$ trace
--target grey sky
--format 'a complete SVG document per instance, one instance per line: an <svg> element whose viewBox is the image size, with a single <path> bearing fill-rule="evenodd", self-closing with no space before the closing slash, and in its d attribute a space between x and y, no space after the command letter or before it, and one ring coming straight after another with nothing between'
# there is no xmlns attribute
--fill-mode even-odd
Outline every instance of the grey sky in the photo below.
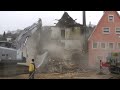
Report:
<svg viewBox="0 0 120 90"><path fill-rule="evenodd" d="M43 26L50 25L50 26L52 25L53 26L57 21L54 20L56 19L60 19L64 12L65 11L0 11L0 34L2 34L5 30L7 33L8 29L9 31L13 31L19 29L23 29L28 26L32 25L32 24L37 22L40 17L42 20ZM86 22L88 25L91 20L91 23L96 25L101 17L102 17L103 13L103 11L87 11L86 14L86 18L87 22ZM78 19L75 21L81 24L82 24L82 11L67 11L70 16L74 19Z"/></svg>

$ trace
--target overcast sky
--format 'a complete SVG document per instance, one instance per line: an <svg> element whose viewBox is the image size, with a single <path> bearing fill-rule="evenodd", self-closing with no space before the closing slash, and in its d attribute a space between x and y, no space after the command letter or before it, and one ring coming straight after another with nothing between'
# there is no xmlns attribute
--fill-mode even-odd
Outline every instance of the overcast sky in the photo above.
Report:
<svg viewBox="0 0 120 90"><path fill-rule="evenodd" d="M1 34L5 31L6 33L9 29L9 31L14 31L18 29L23 29L33 24L34 23L36 23L40 17L42 20L42 22L43 26L47 26L45 25L50 26L48 25L53 26L55 22L56 23L58 22L54 19L60 19L62 16L64 12L65 11L0 11L0 34ZM103 15L103 11L86 11L86 23L89 24L89 22L90 22L95 25L97 24L99 20L102 16ZM82 11L66 11L73 19L77 19L76 22L82 24Z"/></svg>

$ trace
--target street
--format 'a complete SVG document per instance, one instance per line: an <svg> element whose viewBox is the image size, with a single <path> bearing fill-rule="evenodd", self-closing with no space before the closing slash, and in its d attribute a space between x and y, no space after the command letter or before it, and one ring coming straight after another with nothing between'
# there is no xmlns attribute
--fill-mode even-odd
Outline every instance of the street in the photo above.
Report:
<svg viewBox="0 0 120 90"><path fill-rule="evenodd" d="M77 73L77 72L72 73L74 72L70 73L47 73L35 74L35 79L118 79L118 77L120 75L106 74L101 74L101 75L93 71L88 71L86 72L81 72ZM21 74L23 75L19 75L11 77L1 77L0 79L28 79L29 75L27 74ZM115 78L116 76L117 78Z"/></svg>

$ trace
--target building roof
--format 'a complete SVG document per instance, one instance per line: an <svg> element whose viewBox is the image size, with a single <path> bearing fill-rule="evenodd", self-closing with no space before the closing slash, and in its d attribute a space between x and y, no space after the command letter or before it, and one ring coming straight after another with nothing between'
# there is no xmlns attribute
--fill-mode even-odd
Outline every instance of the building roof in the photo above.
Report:
<svg viewBox="0 0 120 90"><path fill-rule="evenodd" d="M64 12L63 17L62 15L61 19L59 19L57 24L56 25L56 26L61 27L69 27L78 26L82 26L74 21L76 20L72 20L74 19L70 17L67 12Z"/></svg>
<svg viewBox="0 0 120 90"><path fill-rule="evenodd" d="M88 40L90 40L90 39L94 33L96 29L100 23L102 19L106 12L107 12L109 11L104 11L104 13L100 20L99 21L97 25L89 37ZM116 14L120 19L120 16L118 12L117 11L113 11L115 14L116 12Z"/></svg>

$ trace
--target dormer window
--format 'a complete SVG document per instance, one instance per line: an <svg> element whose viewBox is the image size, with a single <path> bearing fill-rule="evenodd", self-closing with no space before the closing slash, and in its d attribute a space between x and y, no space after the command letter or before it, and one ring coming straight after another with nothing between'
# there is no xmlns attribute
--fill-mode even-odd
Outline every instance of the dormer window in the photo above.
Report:
<svg viewBox="0 0 120 90"><path fill-rule="evenodd" d="M113 15L109 15L108 18L109 23L110 22L114 22L114 16Z"/></svg>

